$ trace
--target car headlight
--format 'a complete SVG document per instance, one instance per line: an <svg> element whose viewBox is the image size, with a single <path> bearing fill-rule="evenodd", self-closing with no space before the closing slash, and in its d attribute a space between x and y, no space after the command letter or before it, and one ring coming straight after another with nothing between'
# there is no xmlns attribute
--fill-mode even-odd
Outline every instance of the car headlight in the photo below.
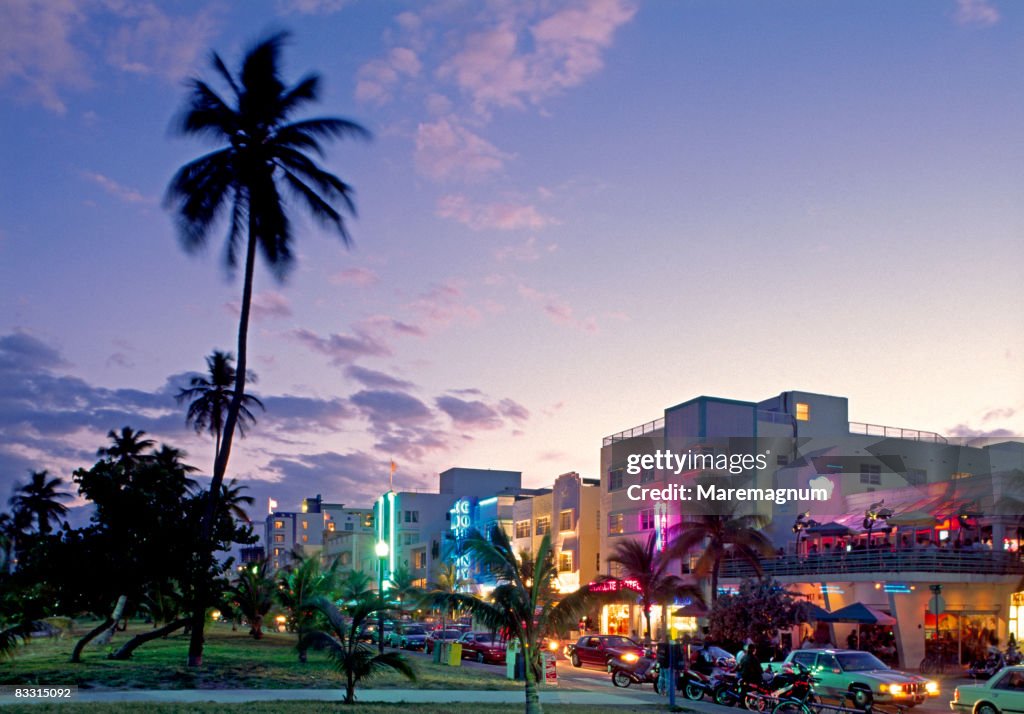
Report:
<svg viewBox="0 0 1024 714"><path fill-rule="evenodd" d="M640 657L634 653L624 653L621 657L624 661L632 663L637 661Z"/></svg>
<svg viewBox="0 0 1024 714"><path fill-rule="evenodd" d="M554 640L550 640L548 644L548 649L553 652L557 651L559 647L559 643L558 642Z"/></svg>
<svg viewBox="0 0 1024 714"><path fill-rule="evenodd" d="M894 695L899 695L903 694L903 685L899 684L893 684L889 686L889 691Z"/></svg>
<svg viewBox="0 0 1024 714"><path fill-rule="evenodd" d="M940 691L938 682L934 681L927 681L925 685L925 690L927 694L933 696L938 695Z"/></svg>

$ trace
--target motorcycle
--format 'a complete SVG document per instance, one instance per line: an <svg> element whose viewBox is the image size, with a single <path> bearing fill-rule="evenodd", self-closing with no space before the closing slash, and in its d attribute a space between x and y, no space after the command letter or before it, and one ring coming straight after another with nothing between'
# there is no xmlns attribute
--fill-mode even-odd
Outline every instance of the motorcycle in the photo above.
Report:
<svg viewBox="0 0 1024 714"><path fill-rule="evenodd" d="M983 661L980 660L973 663L967 670L967 676L977 679L988 679L1005 666L1007 661L1001 652L995 651L989 653L988 657Z"/></svg>
<svg viewBox="0 0 1024 714"><path fill-rule="evenodd" d="M700 701L705 695L713 698L713 691L718 682L715 678L708 674L700 672L694 669L686 669L678 673L677 678L677 689L683 692L684 696L691 701Z"/></svg>
<svg viewBox="0 0 1024 714"><path fill-rule="evenodd" d="M627 688L632 684L640 684L649 683L653 685L656 692L658 691L658 683L660 671L656 658L649 653L642 656L629 653L609 662L608 667L613 685L617 687Z"/></svg>

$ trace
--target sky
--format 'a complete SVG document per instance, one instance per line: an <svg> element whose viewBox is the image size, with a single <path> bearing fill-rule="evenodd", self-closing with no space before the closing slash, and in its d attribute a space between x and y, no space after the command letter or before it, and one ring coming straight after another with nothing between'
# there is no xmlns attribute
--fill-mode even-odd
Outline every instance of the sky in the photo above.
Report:
<svg viewBox="0 0 1024 714"><path fill-rule="evenodd" d="M777 0L422 0L288 0L235 2L17 1L0 7L0 505L33 469L63 477L94 463L108 431L129 425L188 452L188 461L208 474L213 459L211 438L193 433L174 397L214 349L234 351L241 284L225 268L221 226L203 254L183 252L162 198L174 170L212 147L170 130L192 76L212 80L211 50L236 69L245 48L270 31L289 30L283 74L291 84L312 70L323 75L321 102L306 116L342 116L363 124L374 139L331 144L323 163L356 189L351 249L296 211L296 265L282 283L261 267L256 274L249 364L266 411L233 453L228 473L248 486L260 514L271 496L286 510L312 495L366 507L386 488L392 458L397 489L434 489L438 472L453 466L521 470L525 486L547 486L564 471L597 478L602 437L657 418L665 408L703 394L755 401L792 389L848 396L851 420L962 435L1024 433L1024 82L1024 6L1008 0Z"/></svg>

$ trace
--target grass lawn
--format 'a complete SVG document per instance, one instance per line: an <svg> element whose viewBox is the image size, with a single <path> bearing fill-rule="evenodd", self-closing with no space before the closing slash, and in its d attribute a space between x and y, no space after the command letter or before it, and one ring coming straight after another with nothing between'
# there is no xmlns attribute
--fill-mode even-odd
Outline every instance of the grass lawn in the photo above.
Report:
<svg viewBox="0 0 1024 714"><path fill-rule="evenodd" d="M151 704L115 703L110 704L16 705L3 707L4 714L35 714L73 712L84 714L320 714L392 714L397 711L410 714L437 714L437 704L388 705L384 704L357 704L350 707L336 702L272 702L241 704ZM609 706L605 707L586 705L544 705L545 714L637 714L641 712L668 711L667 706ZM481 714L481 704L445 704L444 714ZM520 714L524 708L523 704L510 705L486 705L486 714Z"/></svg>
<svg viewBox="0 0 1024 714"><path fill-rule="evenodd" d="M292 634L267 633L261 641L252 640L245 631L231 632L229 624L217 623L208 627L204 652L204 666L196 671L185 666L189 638L181 633L146 643L127 661L107 660L108 647L86 647L80 665L67 662L76 639L70 637L63 640L39 639L17 649L14 659L0 664L0 684L75 684L83 688L212 689L256 688L260 689L339 688L344 684L323 653L310 651L307 664L299 664L295 650L296 636ZM395 673L386 673L365 683L373 688L467 689L479 690L522 689L522 684L505 680L502 668L494 667L493 671L436 665L426 658L412 656L418 677L415 684ZM112 646L120 646L134 633L149 626L133 623L125 633L117 633ZM89 623L79 623L77 632L87 631Z"/></svg>

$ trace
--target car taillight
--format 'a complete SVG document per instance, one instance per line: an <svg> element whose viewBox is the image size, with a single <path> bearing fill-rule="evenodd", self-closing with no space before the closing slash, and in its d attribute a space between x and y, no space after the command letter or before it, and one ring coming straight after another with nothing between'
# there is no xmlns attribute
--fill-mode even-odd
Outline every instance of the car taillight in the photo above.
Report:
<svg viewBox="0 0 1024 714"><path fill-rule="evenodd" d="M959 700L959 688L955 688L954 690L953 697L953 702L958 702Z"/></svg>

